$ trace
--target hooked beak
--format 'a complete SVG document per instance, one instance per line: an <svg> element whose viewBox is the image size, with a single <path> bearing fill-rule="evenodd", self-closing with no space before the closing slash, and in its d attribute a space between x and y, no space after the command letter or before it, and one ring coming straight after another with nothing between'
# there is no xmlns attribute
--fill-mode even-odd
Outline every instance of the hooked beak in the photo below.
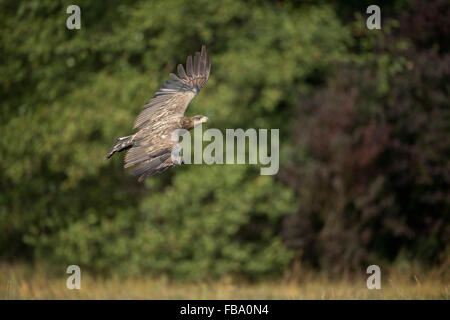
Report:
<svg viewBox="0 0 450 320"><path fill-rule="evenodd" d="M203 116L201 120L201 123L205 123L210 121L210 119L208 117L204 116Z"/></svg>

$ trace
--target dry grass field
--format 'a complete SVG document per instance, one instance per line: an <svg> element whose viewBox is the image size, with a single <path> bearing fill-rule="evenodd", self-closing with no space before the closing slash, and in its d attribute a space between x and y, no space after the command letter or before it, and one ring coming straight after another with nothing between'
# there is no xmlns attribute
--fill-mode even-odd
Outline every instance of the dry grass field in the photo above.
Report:
<svg viewBox="0 0 450 320"><path fill-rule="evenodd" d="M186 283L172 282L164 278L158 279L132 278L124 279L114 278L104 279L96 278L82 273L80 290L70 290L66 288L66 278L65 273L58 277L48 275L42 268L35 268L3 264L0 268L0 299L450 299L450 280L443 276L442 270L435 270L424 274L420 272L411 273L400 270L390 270L389 274L382 279L382 288L378 290L368 290L366 286L366 279L362 277L358 279L352 278L331 280L318 274L307 273L299 277L275 281L261 282L254 284L225 280L212 282L192 283Z"/></svg>

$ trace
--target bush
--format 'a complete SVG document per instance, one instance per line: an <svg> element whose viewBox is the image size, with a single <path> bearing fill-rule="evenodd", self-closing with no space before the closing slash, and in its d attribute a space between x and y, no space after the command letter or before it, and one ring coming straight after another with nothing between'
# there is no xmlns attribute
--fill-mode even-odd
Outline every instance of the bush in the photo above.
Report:
<svg viewBox="0 0 450 320"><path fill-rule="evenodd" d="M443 263L449 258L450 164L448 157L450 150L449 132L450 112L448 105L448 81L450 73L450 55L445 48L428 41L426 37L436 37L436 33L423 34L419 37L410 36L411 42L405 39L411 24L423 12L415 9L403 16L400 26L373 43L373 53L358 57L358 61L338 66L335 76L330 78L326 86L299 104L292 134L297 137L296 145L302 152L291 155L291 163L285 170L283 180L297 191L300 207L298 214L285 217L284 236L289 247L295 248L306 262L334 273L360 269L362 265L388 263L398 259L416 260L426 265ZM448 33L445 11L438 6L429 6L436 9L426 14L435 15L432 29ZM373 41L366 35L360 41Z"/></svg>

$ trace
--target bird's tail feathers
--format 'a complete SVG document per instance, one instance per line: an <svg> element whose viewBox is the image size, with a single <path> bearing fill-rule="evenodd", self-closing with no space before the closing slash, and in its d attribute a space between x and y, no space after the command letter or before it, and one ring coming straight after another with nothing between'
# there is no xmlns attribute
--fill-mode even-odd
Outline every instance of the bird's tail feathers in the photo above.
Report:
<svg viewBox="0 0 450 320"><path fill-rule="evenodd" d="M108 159L116 152L120 152L127 149L132 146L132 135L128 135L130 136L120 137L117 138L115 143L108 154L107 153L106 159Z"/></svg>

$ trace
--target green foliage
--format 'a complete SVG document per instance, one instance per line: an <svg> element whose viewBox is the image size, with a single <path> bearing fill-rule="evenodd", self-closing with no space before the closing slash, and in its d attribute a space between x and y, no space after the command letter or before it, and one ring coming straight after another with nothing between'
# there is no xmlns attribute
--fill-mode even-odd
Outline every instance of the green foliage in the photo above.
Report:
<svg viewBox="0 0 450 320"><path fill-rule="evenodd" d="M251 174L245 167L239 165L229 166L197 166L174 177L173 185L169 187L162 193L157 193L145 199L142 204L146 223L140 226L139 232L133 257L138 264L153 272L193 278L200 278L207 274L218 276L225 274L247 274L250 278L271 273L281 274L291 255L283 247L276 236L277 226L285 213L294 210L292 193L276 184L270 177ZM207 174L208 180L202 179Z"/></svg>

